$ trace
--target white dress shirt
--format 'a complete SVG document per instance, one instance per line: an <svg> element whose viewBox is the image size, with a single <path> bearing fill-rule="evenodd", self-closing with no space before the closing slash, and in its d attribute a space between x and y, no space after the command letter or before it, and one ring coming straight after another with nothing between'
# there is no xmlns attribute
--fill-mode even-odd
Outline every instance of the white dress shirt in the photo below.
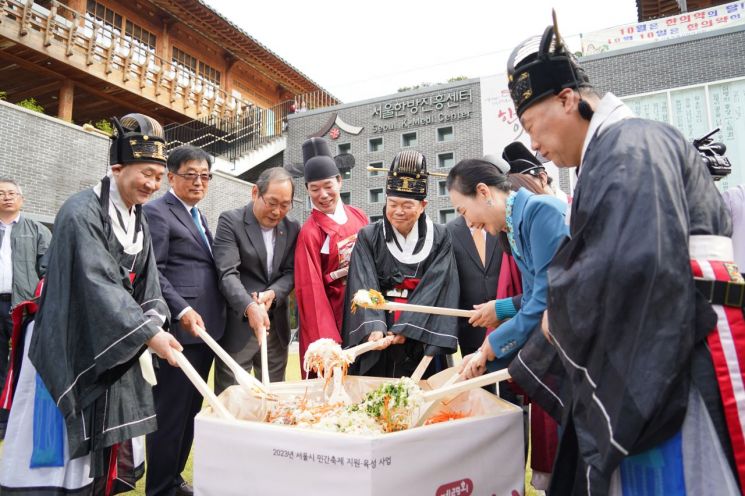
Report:
<svg viewBox="0 0 745 496"><path fill-rule="evenodd" d="M348 217L345 210L343 201L339 198L336 205L334 213L329 214L325 214L335 222L340 225L344 225L348 221ZM320 253L323 254L329 254L330 250L329 243L330 245L330 236L327 235L322 246ZM319 210L314 204L311 208Z"/></svg>
<svg viewBox="0 0 745 496"><path fill-rule="evenodd" d="M274 252L276 240L275 228L268 228L261 227L262 235L267 255L267 273L270 279L272 275L272 271Z"/></svg>
<svg viewBox="0 0 745 496"><path fill-rule="evenodd" d="M0 220L0 228L3 232L2 242L0 244L0 294L7 294L12 293L13 267L12 266L12 251L11 234L13 226L18 222L20 215L19 213L14 220L7 224Z"/></svg>

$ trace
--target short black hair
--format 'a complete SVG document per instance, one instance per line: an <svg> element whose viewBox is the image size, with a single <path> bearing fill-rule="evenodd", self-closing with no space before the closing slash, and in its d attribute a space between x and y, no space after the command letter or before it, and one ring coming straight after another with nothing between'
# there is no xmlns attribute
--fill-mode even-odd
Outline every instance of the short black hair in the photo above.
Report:
<svg viewBox="0 0 745 496"><path fill-rule="evenodd" d="M206 161L210 170L213 164L212 156L203 149L189 145L183 145L174 149L168 154L167 163L167 167L170 172L176 173L183 163L194 160L199 161Z"/></svg>

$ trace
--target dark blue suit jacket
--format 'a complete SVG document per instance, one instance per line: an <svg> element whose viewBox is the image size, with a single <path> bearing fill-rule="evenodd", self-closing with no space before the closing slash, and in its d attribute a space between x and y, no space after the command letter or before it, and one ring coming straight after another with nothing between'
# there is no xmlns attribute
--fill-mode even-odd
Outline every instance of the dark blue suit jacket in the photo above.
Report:
<svg viewBox="0 0 745 496"><path fill-rule="evenodd" d="M163 297L167 303L172 317L170 330L181 344L203 343L203 341L182 329L176 318L188 305L201 315L209 335L218 340L224 335L226 313L225 301L218 287L218 276L212 254L205 244L191 216L180 201L169 191L162 197L147 203L143 207L150 229ZM213 241L211 231L207 227L206 234L211 246ZM203 225L207 225L206 220L200 211Z"/></svg>

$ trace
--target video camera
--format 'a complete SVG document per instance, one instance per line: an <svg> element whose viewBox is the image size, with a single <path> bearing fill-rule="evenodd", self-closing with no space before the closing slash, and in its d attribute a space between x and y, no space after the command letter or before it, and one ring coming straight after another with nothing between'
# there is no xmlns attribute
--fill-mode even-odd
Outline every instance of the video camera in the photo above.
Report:
<svg viewBox="0 0 745 496"><path fill-rule="evenodd" d="M716 142L710 137L721 130L717 128L701 138L693 140L693 145L697 150L702 158L714 180L717 181L725 177L731 173L731 163L724 155L726 151L726 146L722 143Z"/></svg>

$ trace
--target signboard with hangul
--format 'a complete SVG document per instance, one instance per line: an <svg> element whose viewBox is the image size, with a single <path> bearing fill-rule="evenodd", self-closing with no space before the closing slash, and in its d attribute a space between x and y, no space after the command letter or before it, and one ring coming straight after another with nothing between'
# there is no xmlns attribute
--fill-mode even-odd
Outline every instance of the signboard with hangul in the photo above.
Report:
<svg viewBox="0 0 745 496"><path fill-rule="evenodd" d="M736 1L730 3L649 21L642 23L636 23L619 26L582 35L582 51L585 56L643 44L656 41L660 41L739 25L745 23L745 1Z"/></svg>
<svg viewBox="0 0 745 496"><path fill-rule="evenodd" d="M432 95L412 97L406 100L399 100L378 104L373 107L372 117L383 119L389 119L405 117L420 114L425 114L434 111L438 111L458 108L462 104L472 102L472 90L469 88L456 89L450 91L438 93Z"/></svg>

